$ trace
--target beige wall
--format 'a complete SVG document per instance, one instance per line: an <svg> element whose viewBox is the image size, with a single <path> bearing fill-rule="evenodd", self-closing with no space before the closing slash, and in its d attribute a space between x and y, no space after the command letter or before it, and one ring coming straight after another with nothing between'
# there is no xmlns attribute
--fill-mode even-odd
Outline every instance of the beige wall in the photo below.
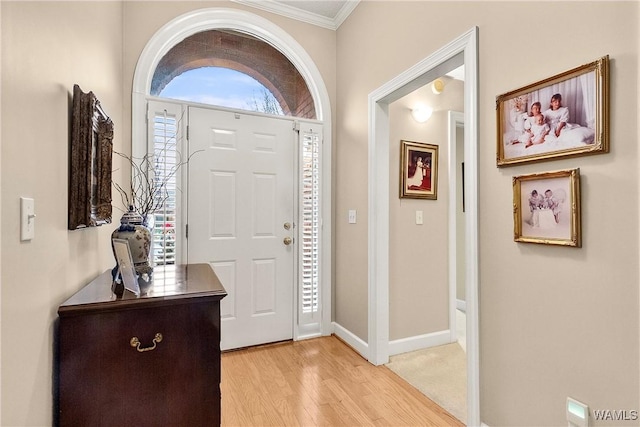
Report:
<svg viewBox="0 0 640 427"><path fill-rule="evenodd" d="M479 107L480 365L481 419L489 425L564 425L566 396L572 396L597 409L637 409L639 405L638 342L638 125L638 2L553 2L553 19L532 19L530 25L523 25L523 18L540 16L546 4L538 2L362 2L338 31L338 83L337 176L340 182L355 182L367 174L366 162L359 161L367 151L367 94L476 25L479 29ZM608 154L499 169L495 165L495 96L607 55L611 55L611 131L612 151ZM581 249L513 243L511 179L513 175L577 167L582 169L583 245ZM366 340L367 322L367 224L365 219L350 227L343 219L348 208L358 207L359 218L366 219L367 194L355 185L338 185L336 199L336 322ZM527 60L537 45L537 60Z"/></svg>
<svg viewBox="0 0 640 427"><path fill-rule="evenodd" d="M546 60L527 62L522 60L522 44L531 45L521 17L537 16L545 3L393 2L362 2L337 33L253 9L253 13L264 15L291 34L317 63L332 100L335 133L335 321L367 341L367 94L477 24L480 32L480 312L482 420L490 425L564 425L564 400L568 394L598 409L638 409L639 382L638 273L638 129L638 2L553 3L556 16L573 17L578 25L561 25L555 20L537 20L536 43L547 50L560 49ZM133 71L140 52L155 31L178 14L197 8L216 6L244 8L229 2L69 2L0 2L2 71L1 192L1 403L2 425L49 425L52 418L53 333L57 306L85 283L112 264L109 239L113 226L67 232L67 183L70 92L74 83L95 92L116 124L115 149L127 150L130 142L130 94ZM610 54L612 79L611 154L500 169L495 168L495 96L605 55ZM512 175L576 167L582 168L583 249L516 244L512 241L511 182ZM37 217L35 240L25 243L19 241L19 196L35 197ZM350 226L346 220L347 209L358 209L358 223Z"/></svg>
<svg viewBox="0 0 640 427"><path fill-rule="evenodd" d="M390 165L390 189L389 265L390 271L389 294L390 340L402 339L449 329L448 236L447 221L449 208L448 150L448 111L463 111L463 83L446 77L447 84L443 93L439 95L433 94L430 86L426 86L391 104L389 109L390 135L389 153ZM399 198L400 179L399 172L401 140L433 144L439 146L437 200ZM425 123L418 123L411 117L410 110L421 102L435 109L432 117ZM417 225L415 219L416 211L423 211L423 225Z"/></svg>
<svg viewBox="0 0 640 427"><path fill-rule="evenodd" d="M93 90L115 123L115 146L120 149L122 142L122 5L114 2L96 3L2 2L2 109L3 113L1 166L2 176L2 284L1 301L2 425L50 425L52 417L53 335L58 305L89 280L110 266L112 258L109 242L112 226L73 231L67 231L67 213L70 101L74 82L86 91ZM19 200L21 196L34 197L36 214L35 239L29 242L19 242Z"/></svg>
<svg viewBox="0 0 640 427"><path fill-rule="evenodd" d="M68 154L71 92L74 82L95 93L115 124L114 146L117 151L129 152L131 140L131 87L137 59L148 40L161 26L182 13L204 7L243 8L230 2L4 2L0 3L1 18L2 94L1 181L12 185L2 185L2 228L1 357L1 425L52 425L53 336L58 306L99 273L113 265L109 239L114 225L75 231L67 231ZM314 60L324 79L330 98L335 98L335 32L250 8L253 13L266 16L296 39ZM19 241L19 196L34 197L37 215L35 240L26 243ZM124 182L128 175L124 166L114 159L115 179ZM116 224L122 214L114 209L114 219Z"/></svg>

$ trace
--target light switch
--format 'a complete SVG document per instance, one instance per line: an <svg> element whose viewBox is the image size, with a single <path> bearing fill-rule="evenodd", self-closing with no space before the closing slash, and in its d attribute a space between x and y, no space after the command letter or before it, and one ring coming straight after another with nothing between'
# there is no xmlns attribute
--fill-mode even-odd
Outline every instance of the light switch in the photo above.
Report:
<svg viewBox="0 0 640 427"><path fill-rule="evenodd" d="M349 210L348 215L348 220L349 224L355 224L356 222L356 210Z"/></svg>
<svg viewBox="0 0 640 427"><path fill-rule="evenodd" d="M422 225L423 223L423 211L419 210L417 212L416 210L416 215L415 220L417 225Z"/></svg>
<svg viewBox="0 0 640 427"><path fill-rule="evenodd" d="M30 198L21 197L20 201L21 213L21 241L25 241L30 240L34 238L35 226L35 214L34 199Z"/></svg>

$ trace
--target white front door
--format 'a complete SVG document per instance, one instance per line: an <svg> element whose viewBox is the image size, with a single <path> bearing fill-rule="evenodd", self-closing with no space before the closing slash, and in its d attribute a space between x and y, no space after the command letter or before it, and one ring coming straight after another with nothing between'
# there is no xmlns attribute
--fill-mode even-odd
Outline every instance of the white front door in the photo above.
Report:
<svg viewBox="0 0 640 427"><path fill-rule="evenodd" d="M189 106L189 153L198 152L189 161L188 206L188 263L210 263L228 293L221 303L221 349L230 349L289 339L293 338L294 282L294 242L284 242L294 237L294 166L296 137L291 120Z"/></svg>

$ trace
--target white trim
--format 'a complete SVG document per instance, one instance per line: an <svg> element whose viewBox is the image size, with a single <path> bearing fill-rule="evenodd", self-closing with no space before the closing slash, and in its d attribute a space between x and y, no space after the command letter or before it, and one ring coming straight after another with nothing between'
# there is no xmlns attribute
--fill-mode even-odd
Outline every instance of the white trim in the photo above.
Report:
<svg viewBox="0 0 640 427"><path fill-rule="evenodd" d="M464 141L465 173L465 206L466 210L465 221L465 259L466 265L465 276L467 374L467 425L473 426L481 424L479 374L479 298L478 291L480 286L479 275L479 226L478 221L479 201L478 197L479 159L478 151L479 133L478 127L479 123L478 95L479 91L478 70L478 27L474 27L468 34L467 43L464 50L465 76L464 103L465 128Z"/></svg>
<svg viewBox="0 0 640 427"><path fill-rule="evenodd" d="M146 101L150 94L151 83L155 69L161 59L172 47L189 36L202 31L217 29L231 29L251 34L272 45L288 58L298 70L305 81L313 98L318 119L323 122L322 167L322 272L322 335L331 335L331 316L332 226L331 216L332 212L332 130L330 98L321 74L312 59L295 39L278 26L264 18L242 10L221 8L207 8L193 11L182 15L167 23L154 34L141 53L134 74L132 93L132 141L145 141L144 144L132 144L132 154L138 155L146 149L146 126L141 119L146 113Z"/></svg>
<svg viewBox="0 0 640 427"><path fill-rule="evenodd" d="M467 388L468 425L475 426L480 424L479 391L478 287L478 135L478 28L474 27L467 32L370 94L369 99L369 131L368 170L369 186L368 241L369 329L368 333L369 351L368 360L377 365L387 363L389 354L389 312L388 308L389 282L389 255L388 251L389 235L389 123L388 104L434 79L444 66L446 62L455 60L460 54L464 58L465 72L464 98L465 146L465 177L470 177L465 181L466 210L465 221L466 269L465 282L467 305Z"/></svg>
<svg viewBox="0 0 640 427"><path fill-rule="evenodd" d="M357 7L361 0L348 0L336 15L334 21L335 29L338 29L340 26L349 16L355 9Z"/></svg>
<svg viewBox="0 0 640 427"><path fill-rule="evenodd" d="M333 19L316 13L306 11L299 8L278 2L273 1L255 0L230 0L233 2L256 8L290 18L332 30L337 30L355 8L359 4L360 0L350 0L346 2Z"/></svg>
<svg viewBox="0 0 640 427"><path fill-rule="evenodd" d="M322 336L320 332L319 332L321 325L320 323L313 323L309 324L299 325L297 329L296 333L294 337L294 341L315 338ZM298 312L294 311L294 315ZM297 310L297 307L294 308Z"/></svg>
<svg viewBox="0 0 640 427"><path fill-rule="evenodd" d="M348 330L337 323L333 322L332 324L333 328L333 333L351 347L363 357L367 359L367 355L369 352L369 347L367 343Z"/></svg>
<svg viewBox="0 0 640 427"><path fill-rule="evenodd" d="M466 313L466 301L457 299L459 300L456 300L456 309Z"/></svg>
<svg viewBox="0 0 640 427"><path fill-rule="evenodd" d="M448 227L449 233L449 250L448 254L449 268L449 327L451 331L451 342L457 341L457 324L456 307L458 258L457 243L457 215L458 209L457 202L458 198L457 193L458 186L457 173L457 127L464 124L464 114L459 112L448 111L448 148L449 162L448 166L449 190Z"/></svg>
<svg viewBox="0 0 640 427"><path fill-rule="evenodd" d="M375 365L388 363L389 311L389 198L388 194L389 182L389 158L388 148L385 143L389 140L389 103L377 102L389 91L385 90L379 94L369 94L369 140L368 173L369 180L368 241L368 291L369 295L368 324L369 361Z"/></svg>
<svg viewBox="0 0 640 427"><path fill-rule="evenodd" d="M395 340L389 342L389 355L391 356L408 352L424 349L447 344L449 344L453 341L450 340L451 334L450 330L444 330L442 331Z"/></svg>
<svg viewBox="0 0 640 427"><path fill-rule="evenodd" d="M220 8L207 8L193 11L182 15L172 20L157 31L142 51L134 73L133 92L149 96L152 79L155 69L162 58L172 47L186 38L199 32L216 29L231 29L247 33L261 39L270 44L288 58L301 74L308 86L315 103L318 120L327 122L330 118L329 97L319 71L310 57L294 38L276 25L262 17L241 10Z"/></svg>
<svg viewBox="0 0 640 427"><path fill-rule="evenodd" d="M3 258L1 255L3 245L2 244L3 239L0 233L0 319L2 318L2 298L1 298L3 287L2 278L2 272ZM2 99L2 73L3 67L1 42L0 44L0 100ZM0 321L0 367L5 365L2 364L2 356L3 352L1 335L1 320ZM2 388L1 384L3 384L2 377L2 369L0 369L0 401L2 401ZM2 124L2 103L0 102L0 129L2 129L1 122ZM2 206L4 205L2 202L3 197L0 197L0 220L2 217ZM0 35L2 32L2 25L1 12L2 8L0 6ZM2 132L0 132L0 153L2 153ZM2 182L1 175L2 166L1 156L0 154L0 182ZM0 420L2 420L2 405L0 405Z"/></svg>

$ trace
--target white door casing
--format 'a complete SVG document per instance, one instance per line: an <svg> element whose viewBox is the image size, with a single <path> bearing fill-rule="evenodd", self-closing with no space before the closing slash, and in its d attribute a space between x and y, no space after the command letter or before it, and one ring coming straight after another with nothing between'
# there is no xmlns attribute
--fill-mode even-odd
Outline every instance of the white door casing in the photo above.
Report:
<svg viewBox="0 0 640 427"><path fill-rule="evenodd" d="M465 226L465 257L466 261L465 278L467 331L467 425L480 425L478 298L479 280L478 225L478 27L473 28L423 60L369 94L369 150L368 154L369 198L369 212L368 235L369 239L368 276L369 299L368 322L368 360L377 365L387 363L389 356L389 316L388 307L389 285L389 255L388 251L389 229L389 164L388 156L389 126L389 103L409 93L451 69L446 69L458 58L462 58L465 67L464 106L464 128L465 186L466 205Z"/></svg>
<svg viewBox="0 0 640 427"><path fill-rule="evenodd" d="M188 216L188 263L206 262L211 264L229 295L221 301L221 349L230 349L289 339L293 338L293 311L295 246L293 225L295 220L295 173L296 137L291 120L260 116L229 111L189 107L189 153L198 152L191 159L189 165ZM292 243L284 243L288 237Z"/></svg>

